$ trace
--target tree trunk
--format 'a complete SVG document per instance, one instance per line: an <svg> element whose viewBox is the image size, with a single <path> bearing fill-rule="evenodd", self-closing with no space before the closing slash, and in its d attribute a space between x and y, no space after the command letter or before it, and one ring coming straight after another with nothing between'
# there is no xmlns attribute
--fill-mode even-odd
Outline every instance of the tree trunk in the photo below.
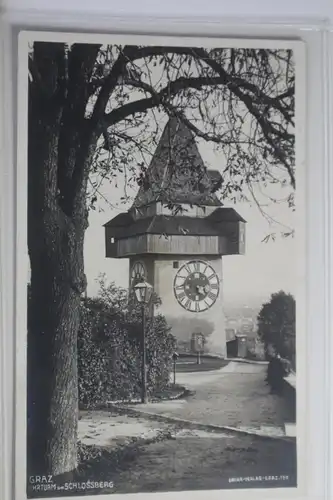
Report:
<svg viewBox="0 0 333 500"><path fill-rule="evenodd" d="M28 371L27 375L28 407L28 474L45 475L50 474L57 476L74 470L77 466L78 379L77 372L77 331L78 333L81 295L85 288L83 253L84 235L87 224L87 214L84 195L77 199L74 214L65 214L61 207L58 185L58 156L61 119L61 109L41 106L36 104L29 109L28 200L28 243L31 271L31 281L28 311L28 342L27 355Z"/></svg>
<svg viewBox="0 0 333 500"><path fill-rule="evenodd" d="M28 406L29 417L28 434L30 438L28 442L29 459L36 474L49 474L58 475L75 469L77 464L78 381L77 376L77 334L79 323L80 294L70 276L75 276L79 268L83 268L83 228L76 228L71 222L63 225L59 222L59 215L49 213L45 222L46 230L39 232L44 237L38 249L30 249L31 273L31 295L29 307L28 362Z"/></svg>

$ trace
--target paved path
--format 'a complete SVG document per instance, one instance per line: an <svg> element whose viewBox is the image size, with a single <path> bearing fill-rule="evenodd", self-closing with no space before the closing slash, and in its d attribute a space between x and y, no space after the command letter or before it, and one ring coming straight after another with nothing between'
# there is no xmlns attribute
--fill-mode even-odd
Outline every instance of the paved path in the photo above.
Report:
<svg viewBox="0 0 333 500"><path fill-rule="evenodd" d="M180 373L177 377L177 383L184 385L194 391L193 395L184 400L158 403L150 403L146 405L135 405L134 408L166 416L175 417L207 424L236 427L248 431L261 429L262 433L268 435L284 435L284 424L292 420L291 412L284 398L270 394L270 390L265 381L267 367L265 365L230 362L227 366L219 370L212 372Z"/></svg>

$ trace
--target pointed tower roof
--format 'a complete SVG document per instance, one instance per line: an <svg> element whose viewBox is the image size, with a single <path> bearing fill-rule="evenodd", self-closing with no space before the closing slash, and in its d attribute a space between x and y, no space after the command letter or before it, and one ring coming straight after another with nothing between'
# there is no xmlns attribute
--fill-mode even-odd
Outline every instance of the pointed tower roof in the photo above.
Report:
<svg viewBox="0 0 333 500"><path fill-rule="evenodd" d="M135 200L132 207L141 207L158 201L168 204L186 204L208 206L222 206L214 191L219 185L221 181L221 174L217 171L209 171L205 166L200 154L192 132L181 119L172 116L166 125Z"/></svg>

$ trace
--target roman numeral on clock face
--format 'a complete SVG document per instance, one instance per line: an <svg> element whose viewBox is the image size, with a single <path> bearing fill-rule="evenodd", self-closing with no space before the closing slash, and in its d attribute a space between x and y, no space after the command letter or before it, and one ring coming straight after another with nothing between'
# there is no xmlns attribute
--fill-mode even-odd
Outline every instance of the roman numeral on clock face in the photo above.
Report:
<svg viewBox="0 0 333 500"><path fill-rule="evenodd" d="M189 274L191 274L191 269L189 264L188 264L184 266L185 271Z"/></svg>
<svg viewBox="0 0 333 500"><path fill-rule="evenodd" d="M187 299L184 304L184 307L189 310L191 307L191 303L192 303L190 299Z"/></svg>
<svg viewBox="0 0 333 500"><path fill-rule="evenodd" d="M200 272L200 262L194 262L194 272Z"/></svg>
<svg viewBox="0 0 333 500"><path fill-rule="evenodd" d="M211 292L208 292L207 296L210 300L215 301L217 295L210 291Z"/></svg>

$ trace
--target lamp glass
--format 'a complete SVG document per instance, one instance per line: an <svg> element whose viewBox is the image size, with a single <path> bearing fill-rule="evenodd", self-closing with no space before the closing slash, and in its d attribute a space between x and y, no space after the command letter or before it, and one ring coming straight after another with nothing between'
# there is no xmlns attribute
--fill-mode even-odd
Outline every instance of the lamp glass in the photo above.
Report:
<svg viewBox="0 0 333 500"><path fill-rule="evenodd" d="M141 282L134 286L134 290L136 298L139 303L149 303L150 300L152 295L153 287L149 283L144 281L145 282Z"/></svg>
<svg viewBox="0 0 333 500"><path fill-rule="evenodd" d="M150 284L146 289L145 300L146 303L149 303L151 299L152 296L153 288Z"/></svg>

